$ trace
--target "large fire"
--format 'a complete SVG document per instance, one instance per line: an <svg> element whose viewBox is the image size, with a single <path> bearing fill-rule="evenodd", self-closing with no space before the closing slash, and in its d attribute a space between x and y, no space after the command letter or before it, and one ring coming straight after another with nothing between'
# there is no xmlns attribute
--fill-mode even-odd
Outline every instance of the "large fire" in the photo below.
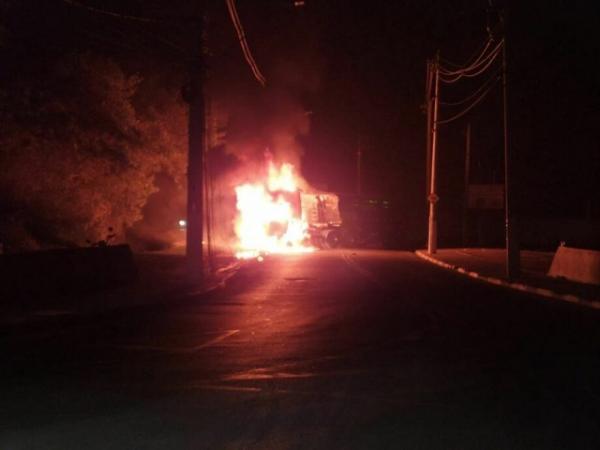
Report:
<svg viewBox="0 0 600 450"><path fill-rule="evenodd" d="M308 224L302 213L300 203L300 193L298 189L298 179L294 172L293 164L284 163L278 167L270 160L266 176L263 181L256 183L246 183L235 188L238 214L236 219L235 230L238 240L236 256L242 259L258 257L262 254L277 253L300 253L309 252L313 250L309 243Z"/></svg>

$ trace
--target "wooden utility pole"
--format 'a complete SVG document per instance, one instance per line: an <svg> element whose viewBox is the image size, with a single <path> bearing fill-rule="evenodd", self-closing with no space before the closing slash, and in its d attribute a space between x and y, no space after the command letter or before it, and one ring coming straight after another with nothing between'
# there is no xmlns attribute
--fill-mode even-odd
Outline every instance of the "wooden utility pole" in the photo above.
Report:
<svg viewBox="0 0 600 450"><path fill-rule="evenodd" d="M204 229L207 268L207 272L212 272L215 268L213 237L213 196L212 173L210 165L210 157L209 153L211 149L211 141L210 136L214 135L215 123L212 108L212 100L209 95L205 95L205 122L206 124L204 136L203 155L204 208L204 215L205 231Z"/></svg>
<svg viewBox="0 0 600 450"><path fill-rule="evenodd" d="M433 112L431 134L431 158L430 181L430 187L428 199L429 203L428 238L428 246L427 244L428 253L433 254L437 253L437 203L439 199L436 193L436 169L437 137L437 128L439 97L439 53L437 54L434 70L434 85Z"/></svg>
<svg viewBox="0 0 600 450"><path fill-rule="evenodd" d="M518 237L517 222L514 205L514 182L512 178L513 159L509 144L508 121L507 75L506 46L506 24L504 23L505 30L502 48L502 77L503 99L503 121L505 173L505 211L506 255L506 274L509 280L517 279L520 274L520 253Z"/></svg>
<svg viewBox="0 0 600 450"><path fill-rule="evenodd" d="M196 36L197 45L194 46L194 55L190 62L189 73L189 89L188 93L189 109L188 138L188 167L187 171L188 181L186 244L186 254L189 272L194 277L202 278L204 274L203 259L203 216L204 210L203 179L204 157L203 153L205 129L204 74L204 66L202 38L202 18L200 24L200 32Z"/></svg>
<svg viewBox="0 0 600 450"><path fill-rule="evenodd" d="M433 69L432 60L427 60L427 68L425 89L425 112L427 116L426 141L426 170L425 191L426 199L430 192L431 148L431 115L432 111L431 98L431 93L433 73Z"/></svg>

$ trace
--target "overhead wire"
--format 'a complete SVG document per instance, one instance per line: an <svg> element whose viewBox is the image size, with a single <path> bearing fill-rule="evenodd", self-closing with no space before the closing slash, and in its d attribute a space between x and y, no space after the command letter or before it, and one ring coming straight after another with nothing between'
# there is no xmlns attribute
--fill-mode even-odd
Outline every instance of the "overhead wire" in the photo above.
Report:
<svg viewBox="0 0 600 450"><path fill-rule="evenodd" d="M67 5L85 10L96 15L107 16L117 19L121 19L122 23L129 22L126 33L121 27L116 28L111 26L108 31L112 35L120 35L122 39L117 36L112 37L95 34L85 27L79 27L80 32L96 40L102 41L105 43L111 43L118 48L136 51L146 51L153 48L151 42L145 43L149 37L151 41L159 42L187 59L191 57L189 50L169 39L164 37L162 33L153 32L145 27L145 24L150 24L163 26L167 24L173 26L176 22L167 20L123 14L115 11L93 7L76 0L61 0ZM142 45L138 42L137 46L124 42L133 36L143 43ZM98 26L102 22L96 22Z"/></svg>
<svg viewBox="0 0 600 450"><path fill-rule="evenodd" d="M458 69L472 65L478 55L482 53L486 50L490 43L490 39L489 38L467 59L465 63L461 64L456 63L451 61L444 58L439 58L443 63Z"/></svg>
<svg viewBox="0 0 600 450"><path fill-rule="evenodd" d="M446 75L454 75L470 70L478 65L492 43L492 39L488 39L484 45L483 49L479 52L479 56L473 60L475 55L468 60L472 62L468 62L463 66L455 66L459 70L451 71L442 68L441 72Z"/></svg>
<svg viewBox="0 0 600 450"><path fill-rule="evenodd" d="M480 55L475 62L468 67L466 67L460 70L453 71L449 71L440 65L440 71L442 75L459 75L467 73L478 69L485 64L499 52L503 43L502 39L489 53Z"/></svg>
<svg viewBox="0 0 600 450"><path fill-rule="evenodd" d="M469 67L475 64L475 59L477 55L482 55L487 49L495 39L494 38L498 32L501 27L500 23L495 26L490 26L489 21L489 15L488 18L488 23L486 27L488 38L466 61L464 64L459 64L443 58L440 60L444 63L457 69L462 69L466 67Z"/></svg>
<svg viewBox="0 0 600 450"><path fill-rule="evenodd" d="M128 20L150 23L157 23L162 21L158 19L130 15L119 13L112 11L104 9L93 7L76 0L63 0L63 2L73 6L85 9L95 13L106 15L121 19Z"/></svg>
<svg viewBox="0 0 600 450"><path fill-rule="evenodd" d="M449 123L454 121L460 118L466 114L478 104L482 101L492 88L495 85L492 83L473 103L460 112L455 115L443 120L439 120L435 123L438 125Z"/></svg>
<svg viewBox="0 0 600 450"><path fill-rule="evenodd" d="M236 9L234 0L225 0L234 26L236 30L242 51L246 60L258 82L264 87L266 84L266 80L256 63L248 45L244 30L240 20Z"/></svg>
<svg viewBox="0 0 600 450"><path fill-rule="evenodd" d="M440 100L439 104L446 106L458 106L468 102L478 95L478 94L488 86L496 82L500 79L500 72L496 71L493 75L486 80L483 84L472 93L465 98L459 101L453 102L445 102Z"/></svg>
<svg viewBox="0 0 600 450"><path fill-rule="evenodd" d="M502 46L505 40L501 40L495 48L483 59L479 63L478 67L473 68L469 68L469 71L462 72L455 76L451 78L444 77L442 73L440 75L440 80L446 84L450 84L456 82L464 77L471 78L475 77L479 75L489 68L499 54ZM470 71L474 69L478 69L475 73Z"/></svg>

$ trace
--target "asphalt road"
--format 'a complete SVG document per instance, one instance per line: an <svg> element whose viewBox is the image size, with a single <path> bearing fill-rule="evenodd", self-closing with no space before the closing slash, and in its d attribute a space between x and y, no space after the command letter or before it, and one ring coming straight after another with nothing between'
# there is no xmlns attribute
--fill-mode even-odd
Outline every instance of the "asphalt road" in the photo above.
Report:
<svg viewBox="0 0 600 450"><path fill-rule="evenodd" d="M0 449L388 449L600 449L600 314L596 311L536 298L465 279L419 260L409 252L335 251L298 256L275 257L245 265L224 289L207 296L192 293L162 306L146 306L85 318L54 320L44 325L26 325L3 334L0 344L3 357L0 392Z"/></svg>

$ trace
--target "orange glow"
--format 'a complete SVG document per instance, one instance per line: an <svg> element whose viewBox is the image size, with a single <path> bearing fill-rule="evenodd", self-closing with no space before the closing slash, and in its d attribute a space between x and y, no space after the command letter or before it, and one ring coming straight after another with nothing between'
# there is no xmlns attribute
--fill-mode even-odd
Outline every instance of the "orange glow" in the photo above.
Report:
<svg viewBox="0 0 600 450"><path fill-rule="evenodd" d="M285 163L278 167L270 160L268 168L266 179L262 182L252 184L246 183L235 188L238 214L236 219L235 230L238 240L236 256L241 259L248 259L271 253L301 253L313 251L312 247L307 244L309 238L308 231L308 225L300 212L298 185L293 165Z"/></svg>

